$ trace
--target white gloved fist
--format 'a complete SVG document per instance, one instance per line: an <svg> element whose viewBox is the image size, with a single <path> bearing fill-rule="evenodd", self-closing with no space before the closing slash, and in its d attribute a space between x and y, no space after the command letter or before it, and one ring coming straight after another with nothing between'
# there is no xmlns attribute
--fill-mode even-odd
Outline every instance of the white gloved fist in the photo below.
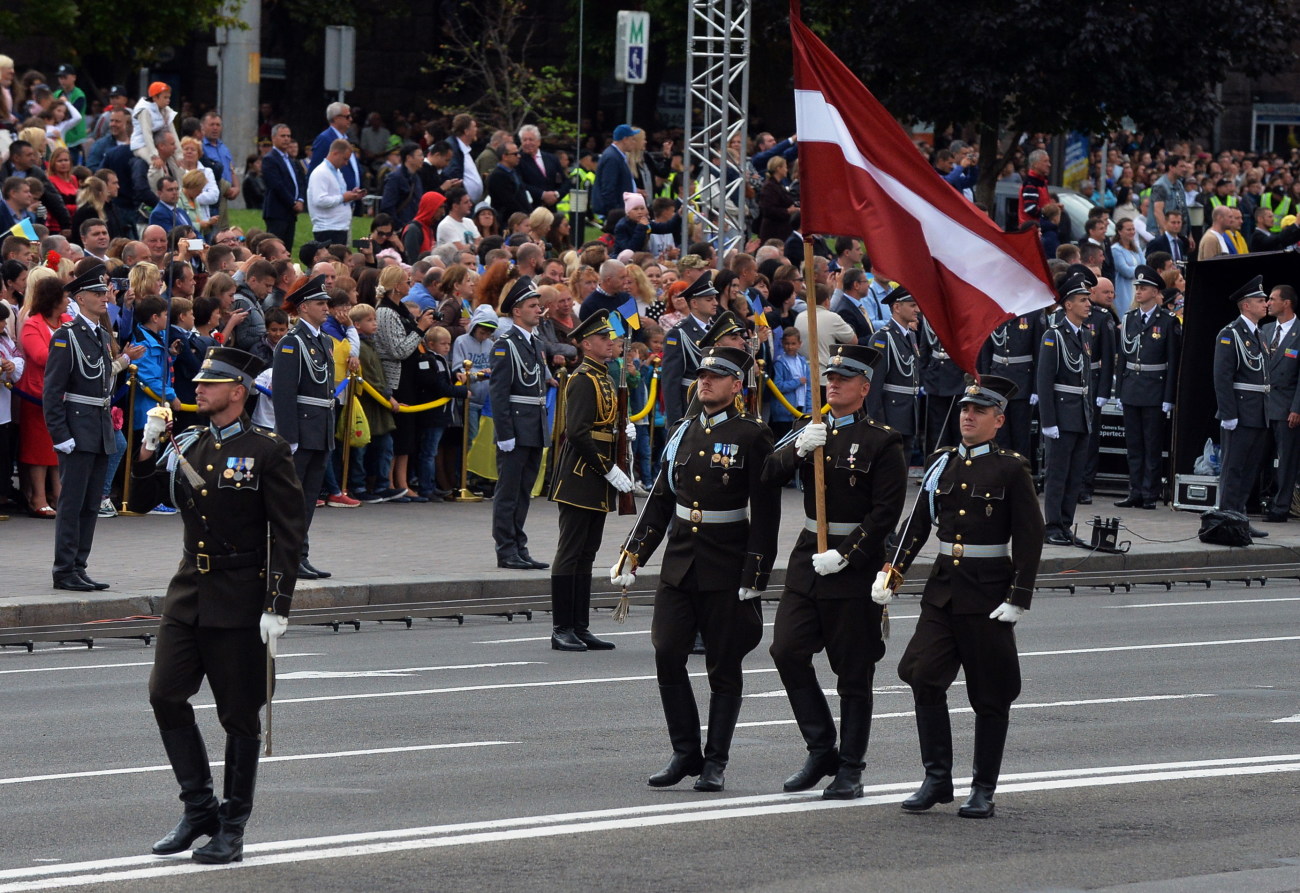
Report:
<svg viewBox="0 0 1300 893"><path fill-rule="evenodd" d="M834 548L823 552L817 553L812 556L813 569L820 575L831 575L844 569L848 564L848 560Z"/></svg>
<svg viewBox="0 0 1300 893"><path fill-rule="evenodd" d="M796 454L801 457L807 456L818 448L824 446L827 440L827 428L824 422L811 423L802 429L795 439Z"/></svg>
<svg viewBox="0 0 1300 893"><path fill-rule="evenodd" d="M990 619L998 620L1005 623L1014 624L1024 615L1025 609L1007 602L1001 604L989 615Z"/></svg>
<svg viewBox="0 0 1300 893"><path fill-rule="evenodd" d="M1097 408L1103 408L1108 401L1107 398L1098 396L1100 397L1095 398L1095 404Z"/></svg>
<svg viewBox="0 0 1300 893"><path fill-rule="evenodd" d="M500 452L507 453L513 451L516 445L516 438L511 438L507 440L497 442L497 447Z"/></svg>
<svg viewBox="0 0 1300 893"><path fill-rule="evenodd" d="M1238 424L1238 419L1226 419L1221 421L1221 428L1226 431L1234 431Z"/></svg>
<svg viewBox="0 0 1300 893"><path fill-rule="evenodd" d="M1059 427L1053 426L1043 428L1041 433L1046 437L1050 439L1058 439L1060 435Z"/></svg>
<svg viewBox="0 0 1300 893"><path fill-rule="evenodd" d="M290 444L291 454L295 454L300 444L296 443Z"/></svg>
<svg viewBox="0 0 1300 893"><path fill-rule="evenodd" d="M637 436L636 424L630 420L626 422L625 432L626 436L629 441L635 441Z"/></svg>
<svg viewBox="0 0 1300 893"><path fill-rule="evenodd" d="M160 440L168 422L171 418L171 411L169 407L159 406L148 410L147 419L143 432L143 446L151 452L156 452L159 446Z"/></svg>
<svg viewBox="0 0 1300 893"><path fill-rule="evenodd" d="M68 440L54 445L54 449L60 453L69 454L75 449L75 438L69 438Z"/></svg>
<svg viewBox="0 0 1300 893"><path fill-rule="evenodd" d="M881 570L876 576L871 588L871 597L874 602L881 605L887 605L892 599L894 594L892 589L889 585L889 572Z"/></svg>
<svg viewBox="0 0 1300 893"><path fill-rule="evenodd" d="M633 483L626 473L616 466L613 466L603 477L621 493L625 493L630 492L633 488Z"/></svg>
<svg viewBox="0 0 1300 893"><path fill-rule="evenodd" d="M267 647L271 657L275 659L277 652L277 641L279 637L283 636L287 629L288 621L286 617L270 612L263 612L260 617L259 626L260 638Z"/></svg>
<svg viewBox="0 0 1300 893"><path fill-rule="evenodd" d="M1035 406L1039 403L1038 393L1034 393L1030 395L1029 401L1031 406Z"/></svg>
<svg viewBox="0 0 1300 893"><path fill-rule="evenodd" d="M747 587L740 587L738 591L738 598L742 601L746 601L761 596L762 592L759 590L752 589Z"/></svg>
<svg viewBox="0 0 1300 893"><path fill-rule="evenodd" d="M1172 412L1173 404L1165 402L1161 404L1162 412L1168 416Z"/></svg>
<svg viewBox="0 0 1300 893"><path fill-rule="evenodd" d="M629 588L635 584L635 568L628 567L627 563L620 561L610 568L610 583L624 589Z"/></svg>

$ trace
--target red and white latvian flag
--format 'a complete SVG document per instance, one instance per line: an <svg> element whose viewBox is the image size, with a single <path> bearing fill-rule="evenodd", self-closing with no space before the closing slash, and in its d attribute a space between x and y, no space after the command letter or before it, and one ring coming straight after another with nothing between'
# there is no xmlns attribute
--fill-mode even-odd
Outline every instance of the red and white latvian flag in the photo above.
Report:
<svg viewBox="0 0 1300 893"><path fill-rule="evenodd" d="M790 0L801 190L801 229L806 233L862 236L876 274L900 283L913 294L946 350L959 367L974 374L978 352L991 331L1003 321L1053 303L1055 296L1037 231L1004 234L993 221L937 175L896 121L839 59L800 20L799 0Z"/></svg>

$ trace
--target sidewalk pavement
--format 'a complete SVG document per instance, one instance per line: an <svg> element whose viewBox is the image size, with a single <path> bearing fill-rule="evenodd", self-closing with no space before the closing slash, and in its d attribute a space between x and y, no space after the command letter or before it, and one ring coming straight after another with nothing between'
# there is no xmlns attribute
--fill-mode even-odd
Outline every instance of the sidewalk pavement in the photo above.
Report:
<svg viewBox="0 0 1300 893"><path fill-rule="evenodd" d="M313 564L334 574L329 580L299 582L294 608L339 608L459 599L539 597L549 592L549 572L498 569L490 533L491 501L475 503L387 504L317 510L311 536ZM18 515L0 524L4 579L0 592L0 629L86 622L160 613L165 588L179 561L182 523L179 515L100 519L88 570L92 577L113 584L106 592L86 594L51 589L54 523ZM1080 548L1045 546L1039 582L1049 575L1106 571L1121 584L1151 569L1234 567L1253 570L1267 565L1300 562L1300 521L1258 526L1272 534L1248 549L1208 546L1198 541L1199 514L1163 508L1153 511L1112 508L1113 497L1098 493L1095 505L1078 507L1078 535L1090 543L1092 516L1121 517L1121 539L1133 543L1127 555L1092 553ZM557 505L540 498L533 500L527 525L531 555L548 563L554 555L557 533ZM784 492L780 545L769 595L778 596L786 559L803 523L802 493L788 487ZM606 575L635 519L610 515L597 561L595 592L611 592ZM924 580L937 547L933 536L908 576L911 586ZM638 575L637 592L652 592L657 580L660 551Z"/></svg>

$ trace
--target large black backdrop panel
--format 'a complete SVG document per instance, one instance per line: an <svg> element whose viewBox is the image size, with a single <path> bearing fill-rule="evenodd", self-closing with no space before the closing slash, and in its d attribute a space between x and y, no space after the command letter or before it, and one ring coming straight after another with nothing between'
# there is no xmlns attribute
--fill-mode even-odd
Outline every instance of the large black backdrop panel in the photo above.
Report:
<svg viewBox="0 0 1300 893"><path fill-rule="evenodd" d="M1171 460L1174 473L1192 475L1194 462L1201 454L1207 437L1217 444L1221 442L1212 374L1217 332L1239 315L1235 304L1227 297L1256 275L1262 275L1265 292L1280 284L1300 285L1300 255L1289 250L1236 256L1221 256L1203 261L1192 261L1188 266L1183 335Z"/></svg>

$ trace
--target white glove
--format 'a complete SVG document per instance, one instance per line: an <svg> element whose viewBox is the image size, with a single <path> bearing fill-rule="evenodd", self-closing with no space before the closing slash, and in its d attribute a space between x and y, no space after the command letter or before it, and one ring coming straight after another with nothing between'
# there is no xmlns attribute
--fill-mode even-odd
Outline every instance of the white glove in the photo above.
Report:
<svg viewBox="0 0 1300 893"><path fill-rule="evenodd" d="M744 601L759 597L762 593L761 591L744 587L740 587L738 591L739 600Z"/></svg>
<svg viewBox="0 0 1300 893"><path fill-rule="evenodd" d="M625 431L626 436L629 441L635 442L637 435L635 423L629 420L626 424Z"/></svg>
<svg viewBox="0 0 1300 893"><path fill-rule="evenodd" d="M871 588L871 597L874 602L881 605L886 605L893 599L893 590L888 586L889 574L885 571L880 571L876 576Z"/></svg>
<svg viewBox="0 0 1300 893"><path fill-rule="evenodd" d="M1226 431L1231 431L1235 430L1238 424L1238 419L1226 419L1221 421L1221 428Z"/></svg>
<svg viewBox="0 0 1300 893"><path fill-rule="evenodd" d="M75 438L69 438L68 440L54 445L54 449L65 454L70 454L75 448Z"/></svg>
<svg viewBox="0 0 1300 893"><path fill-rule="evenodd" d="M796 452L799 457L803 457L811 453L816 449L825 445L827 438L827 428L824 422L811 423L803 428L795 439Z"/></svg>
<svg viewBox="0 0 1300 893"><path fill-rule="evenodd" d="M1173 403L1161 403L1162 412L1168 416L1171 412L1173 408Z"/></svg>
<svg viewBox="0 0 1300 893"><path fill-rule="evenodd" d="M834 548L823 552L817 553L812 556L813 567L817 574L825 576L836 573L844 569L848 564L848 560Z"/></svg>
<svg viewBox="0 0 1300 893"><path fill-rule="evenodd" d="M507 440L498 442L497 446L500 452L507 453L513 451L516 445L516 438L511 438Z"/></svg>
<svg viewBox="0 0 1300 893"><path fill-rule="evenodd" d="M1035 406L1039 403L1038 393L1034 393L1030 395L1029 401L1031 406Z"/></svg>
<svg viewBox="0 0 1300 893"><path fill-rule="evenodd" d="M1108 401L1107 398L1098 396L1100 397L1095 398L1095 403L1097 408L1103 408Z"/></svg>
<svg viewBox="0 0 1300 893"><path fill-rule="evenodd" d="M633 488L633 483L626 473L616 466L613 466L603 477L621 493L625 493L630 492Z"/></svg>
<svg viewBox="0 0 1300 893"><path fill-rule="evenodd" d="M172 414L169 407L156 407L148 411L146 424L143 433L143 446L152 453L157 451L161 437L165 430L167 422Z"/></svg>
<svg viewBox="0 0 1300 893"><path fill-rule="evenodd" d="M291 454L295 454L299 446L298 442L290 444Z"/></svg>
<svg viewBox="0 0 1300 893"><path fill-rule="evenodd" d="M1007 602L1001 604L989 615L990 619L998 620L1005 623L1014 624L1024 615L1025 609Z"/></svg>
<svg viewBox="0 0 1300 893"><path fill-rule="evenodd" d="M1042 435L1050 439L1058 439L1060 435L1059 427L1055 426L1047 427L1042 429Z"/></svg>
<svg viewBox="0 0 1300 893"><path fill-rule="evenodd" d="M270 612L263 612L260 617L259 626L260 638L267 647L271 657L275 659L277 651L276 643L279 637L283 636L287 629L288 621L286 617Z"/></svg>
<svg viewBox="0 0 1300 893"><path fill-rule="evenodd" d="M1122 413L1123 411L1123 405L1120 399L1116 398L1116 405L1118 410Z"/></svg>
<svg viewBox="0 0 1300 893"><path fill-rule="evenodd" d="M628 562L617 562L610 570L610 582L614 585L624 588L630 588L635 582L635 569L628 566Z"/></svg>

